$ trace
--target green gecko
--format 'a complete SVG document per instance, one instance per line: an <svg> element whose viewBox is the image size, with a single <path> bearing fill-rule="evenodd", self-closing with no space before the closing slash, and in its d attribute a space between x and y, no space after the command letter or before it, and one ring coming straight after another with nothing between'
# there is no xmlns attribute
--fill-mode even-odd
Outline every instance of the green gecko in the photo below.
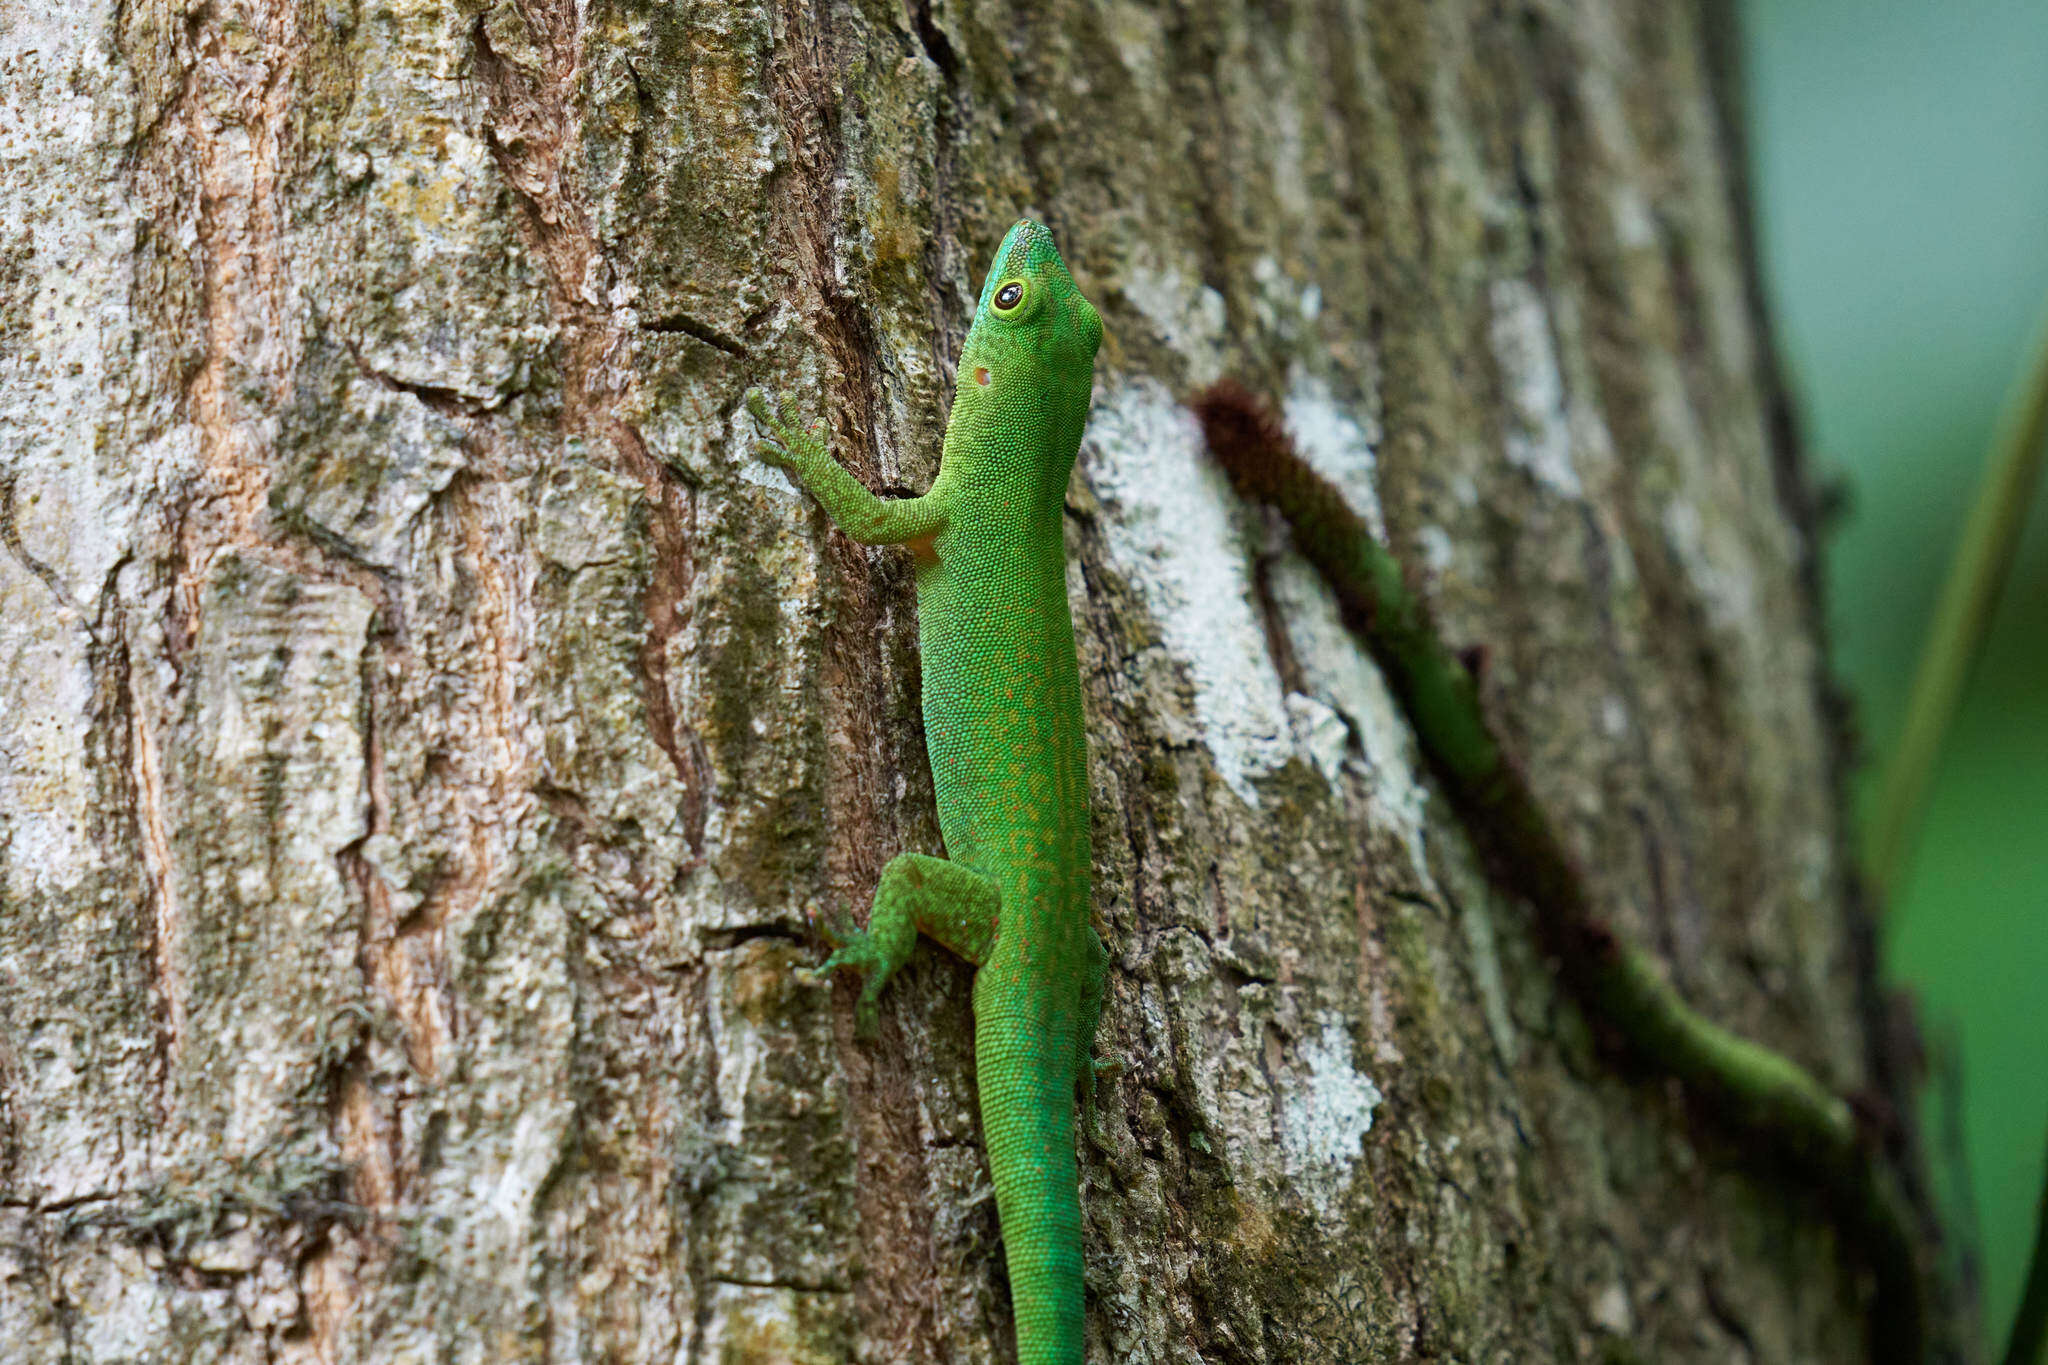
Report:
<svg viewBox="0 0 2048 1365"><path fill-rule="evenodd" d="M812 434L779 421L758 389L747 394L748 410L773 438L761 444L763 456L797 475L843 532L862 544L906 544L915 558L926 740L947 859L902 852L883 869L866 929L842 925L820 974L845 967L866 974L855 1017L863 1038L876 1032L878 995L923 932L978 967L972 995L982 1123L1009 1272L1020 1365L1079 1365L1083 1357L1082 1251L1074 1125L1077 1087L1093 1087L1092 1047L1109 959L1092 922L1089 781L1079 678L1066 582L1062 503L1087 417L1101 326L1042 224L1023 219L1010 228L993 260L964 346L937 479L924 496L883 501L854 479Z"/></svg>

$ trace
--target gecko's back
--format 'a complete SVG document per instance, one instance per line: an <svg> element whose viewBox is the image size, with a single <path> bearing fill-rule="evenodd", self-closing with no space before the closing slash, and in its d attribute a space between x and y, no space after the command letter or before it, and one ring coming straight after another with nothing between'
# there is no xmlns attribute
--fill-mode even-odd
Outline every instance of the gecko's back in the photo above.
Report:
<svg viewBox="0 0 2048 1365"><path fill-rule="evenodd" d="M1071 618L1067 601L1062 506L1088 408L1100 322L1071 279L1045 228L1027 220L1013 227L998 252L964 350L936 489L948 505L947 524L917 558L927 741L949 856L999 878L1050 877L1063 889L1072 881L1085 920L1088 869L1086 752Z"/></svg>

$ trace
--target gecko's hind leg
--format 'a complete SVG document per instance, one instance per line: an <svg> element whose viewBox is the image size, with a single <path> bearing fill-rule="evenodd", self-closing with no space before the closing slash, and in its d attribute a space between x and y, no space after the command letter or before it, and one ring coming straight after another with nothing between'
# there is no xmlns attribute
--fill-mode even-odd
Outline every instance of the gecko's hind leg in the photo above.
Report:
<svg viewBox="0 0 2048 1365"><path fill-rule="evenodd" d="M868 926L838 925L829 931L836 949L815 972L819 977L844 968L864 973L863 989L856 1007L856 1034L862 1038L872 1038L878 1026L878 998L887 981L906 962L921 931L978 967L985 961L994 942L1000 917L1000 892L992 880L959 863L910 852L891 859L878 883Z"/></svg>

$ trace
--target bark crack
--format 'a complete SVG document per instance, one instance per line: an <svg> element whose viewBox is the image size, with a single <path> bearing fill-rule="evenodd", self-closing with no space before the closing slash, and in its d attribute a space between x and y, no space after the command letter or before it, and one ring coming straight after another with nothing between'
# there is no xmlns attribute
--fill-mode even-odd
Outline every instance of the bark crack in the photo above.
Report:
<svg viewBox="0 0 2048 1365"><path fill-rule="evenodd" d="M457 419L483 416L503 408L517 390L507 390L488 400L480 400L451 386L436 385L405 379L376 368L362 357L357 347L345 341L345 345L361 373L373 382L389 390L410 395L440 414Z"/></svg>
<svg viewBox="0 0 2048 1365"><path fill-rule="evenodd" d="M700 320L685 314L678 313L644 324L642 330L652 333L685 335L735 358L750 358L750 353L744 345Z"/></svg>
<svg viewBox="0 0 2048 1365"><path fill-rule="evenodd" d="M11 465L0 471L0 542L17 562L44 585L61 605L79 617L90 632L91 623L80 604L72 597L54 568L30 552L23 543L20 533L17 500L17 485L20 475L19 467Z"/></svg>
<svg viewBox="0 0 2048 1365"><path fill-rule="evenodd" d="M693 853L701 856L704 836L706 768L695 737L677 722L667 671L668 644L688 622L688 592L695 571L691 540L693 497L671 477L633 424L615 413L628 379L608 373L606 361L630 342L615 314L603 315L593 300L597 279L611 276L578 184L563 172L563 149L576 125L566 98L580 64L581 27L573 2L520 9L528 33L540 38L547 69L511 61L493 47L487 15L479 16L473 32L477 69L489 106L485 133L495 159L522 204L525 232L549 277L551 299L565 338L563 423L568 429L604 433L644 491L652 512L654 567L643 602L649 628L637 661L651 735L672 763L682 787L686 831ZM694 319L678 315L645 330L675 330L733 355L745 356L744 347Z"/></svg>
<svg viewBox="0 0 2048 1365"><path fill-rule="evenodd" d="M135 816L150 895L148 954L152 977L162 1001L163 1012L156 1031L159 1066L158 1085L163 1086L184 1029L183 1000L174 952L181 922L164 788L162 762L155 732L134 689L133 662L123 640L121 664L123 699L130 726L131 777L135 793Z"/></svg>

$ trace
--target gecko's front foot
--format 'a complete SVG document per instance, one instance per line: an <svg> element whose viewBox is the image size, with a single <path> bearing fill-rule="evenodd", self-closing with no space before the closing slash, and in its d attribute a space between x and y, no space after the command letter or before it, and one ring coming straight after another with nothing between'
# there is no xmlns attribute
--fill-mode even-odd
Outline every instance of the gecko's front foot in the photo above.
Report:
<svg viewBox="0 0 2048 1365"><path fill-rule="evenodd" d="M755 443L756 454L766 462L778 468L802 474L811 462L826 458L826 449L821 438L822 420L805 429L796 428L785 422L775 409L781 404L771 402L767 392L757 387L747 390L743 403L765 435Z"/></svg>

